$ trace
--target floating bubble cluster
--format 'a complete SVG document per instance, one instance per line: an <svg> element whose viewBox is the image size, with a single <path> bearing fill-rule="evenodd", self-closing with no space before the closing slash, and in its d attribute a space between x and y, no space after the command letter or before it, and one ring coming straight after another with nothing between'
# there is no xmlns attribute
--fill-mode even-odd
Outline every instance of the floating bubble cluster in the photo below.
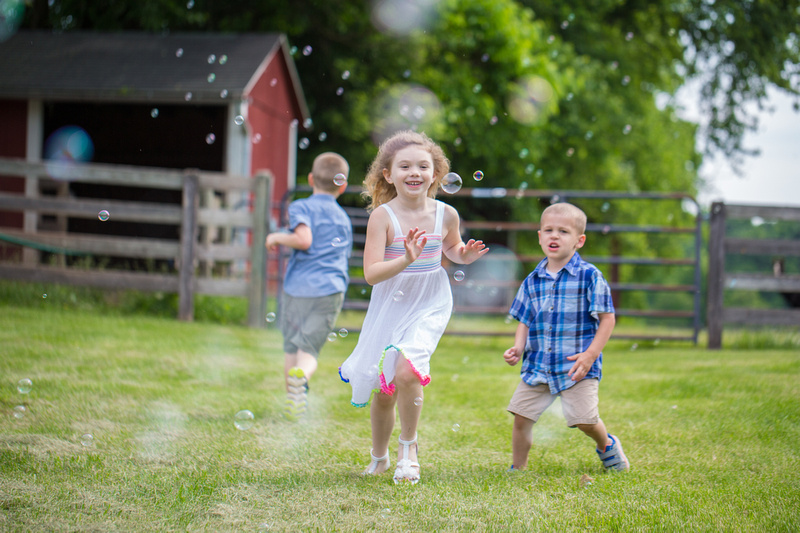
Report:
<svg viewBox="0 0 800 533"><path fill-rule="evenodd" d="M450 172L443 177L441 183L441 187L446 193L450 194L454 194L460 190L462 186L462 180L460 176L456 173Z"/></svg>

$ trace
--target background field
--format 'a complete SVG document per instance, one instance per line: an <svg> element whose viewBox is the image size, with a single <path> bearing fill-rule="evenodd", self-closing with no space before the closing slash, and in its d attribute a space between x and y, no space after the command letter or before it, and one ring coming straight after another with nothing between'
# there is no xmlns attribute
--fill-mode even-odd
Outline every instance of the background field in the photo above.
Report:
<svg viewBox="0 0 800 533"><path fill-rule="evenodd" d="M510 337L444 338L435 355L419 434L423 481L415 487L393 485L389 474L365 480L357 475L367 463L370 444L368 410L349 406L349 387L339 381L336 369L357 343L355 333L326 344L311 391L309 416L297 424L282 420L280 333L207 322L181 323L172 319L110 312L93 305L83 309L53 292L33 305L3 304L0 342L0 529L8 531L363 531L367 530L442 531L797 531L800 527L800 354L796 332L766 333L728 336L730 348L717 352L666 343L615 341L607 349L600 410L610 430L620 436L633 466L629 474L604 473L587 437L565 427L559 409L551 409L536 427L529 471L509 475L511 417L504 410L519 374L501 361ZM254 427L244 432L234 427L234 414L244 408L255 413ZM16 383L26 377L34 383L29 394L19 393ZM27 408L22 418L14 417L16 406ZM580 483L585 474L594 479L589 485Z"/></svg>

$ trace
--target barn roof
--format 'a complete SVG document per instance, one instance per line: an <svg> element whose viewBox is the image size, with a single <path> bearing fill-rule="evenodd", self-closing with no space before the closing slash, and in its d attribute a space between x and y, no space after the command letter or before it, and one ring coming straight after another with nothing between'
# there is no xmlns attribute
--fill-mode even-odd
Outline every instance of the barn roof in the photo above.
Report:
<svg viewBox="0 0 800 533"><path fill-rule="evenodd" d="M219 104L223 93L227 99L240 99L273 59L282 56L301 117L308 117L308 111L286 38L283 34L212 34L206 33L154 34L127 32L120 33L20 31L0 44L0 98L18 99L74 100L173 103L189 101L194 104Z"/></svg>

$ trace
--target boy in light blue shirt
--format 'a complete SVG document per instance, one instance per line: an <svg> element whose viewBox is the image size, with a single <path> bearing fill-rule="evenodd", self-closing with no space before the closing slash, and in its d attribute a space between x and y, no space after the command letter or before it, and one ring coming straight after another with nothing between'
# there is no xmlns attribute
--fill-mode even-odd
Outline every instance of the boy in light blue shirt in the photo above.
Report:
<svg viewBox="0 0 800 533"><path fill-rule="evenodd" d="M609 287L600 271L591 264L581 259L577 251L585 242L586 215L576 206L566 203L556 203L543 210L538 236L545 257L522 283L509 312L519 322L513 346L503 354L508 365L515 365L522 359L521 380L507 409L515 415L512 437L512 470L524 469L527 465L533 426L543 412L559 397L568 426L578 428L595 441L597 454L606 469L627 470L630 465L618 438L608 433L598 411L598 390L602 367L602 350L609 339L615 324L614 308Z"/></svg>
<svg viewBox="0 0 800 533"><path fill-rule="evenodd" d="M284 278L279 322L284 341L287 398L285 414L289 419L296 420L306 411L308 383L316 370L319 353L334 325L342 307L348 282L348 265L352 247L352 225L349 217L335 199L346 189L349 164L340 154L326 151L315 158L308 181L314 192L310 197L293 201L289 207L289 232L279 232L268 234L265 247L274 252L281 246L292 248Z"/></svg>

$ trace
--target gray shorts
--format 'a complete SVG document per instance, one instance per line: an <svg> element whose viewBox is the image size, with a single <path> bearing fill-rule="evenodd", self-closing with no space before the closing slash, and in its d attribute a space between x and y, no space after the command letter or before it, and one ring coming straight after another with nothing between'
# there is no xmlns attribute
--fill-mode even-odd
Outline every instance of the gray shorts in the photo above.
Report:
<svg viewBox="0 0 800 533"><path fill-rule="evenodd" d="M344 293L338 293L328 296L309 298L298 298L282 293L279 325L284 339L284 352L292 354L300 350L316 357L327 340L328 334L332 332L344 300Z"/></svg>
<svg viewBox="0 0 800 533"><path fill-rule="evenodd" d="M596 424L599 420L598 400L599 380L592 378L581 380L571 387L557 394L551 394L548 384L540 384L533 386L521 381L513 395L507 410L513 414L522 416L531 420L535 423L543 412L560 396L562 404L562 410L568 426L573 427L580 424Z"/></svg>

